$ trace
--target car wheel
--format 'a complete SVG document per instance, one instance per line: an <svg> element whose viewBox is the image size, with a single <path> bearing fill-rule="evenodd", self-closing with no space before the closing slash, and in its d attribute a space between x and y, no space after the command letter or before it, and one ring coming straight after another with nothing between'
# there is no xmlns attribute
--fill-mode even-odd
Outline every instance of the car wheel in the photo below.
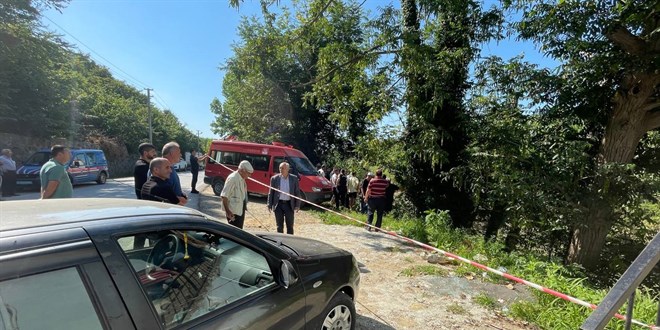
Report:
<svg viewBox="0 0 660 330"><path fill-rule="evenodd" d="M105 184L107 180L107 174L105 172L101 172L98 177L96 181L99 184Z"/></svg>
<svg viewBox="0 0 660 330"><path fill-rule="evenodd" d="M355 317L356 313L353 300L344 292L340 292L335 295L326 308L323 313L322 323L320 329L323 330L355 330L356 319Z"/></svg>
<svg viewBox="0 0 660 330"><path fill-rule="evenodd" d="M213 183L212 188L213 186L213 191L216 196L220 196L221 193L224 187L224 183L222 180L216 179Z"/></svg>

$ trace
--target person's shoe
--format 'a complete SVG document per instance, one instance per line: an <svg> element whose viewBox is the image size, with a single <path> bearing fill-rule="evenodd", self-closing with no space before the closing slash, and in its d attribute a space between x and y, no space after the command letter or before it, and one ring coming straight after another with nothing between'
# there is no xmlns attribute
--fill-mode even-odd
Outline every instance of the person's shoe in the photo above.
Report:
<svg viewBox="0 0 660 330"><path fill-rule="evenodd" d="M192 190L191 193L194 194L199 194L199 191L195 190Z"/></svg>
<svg viewBox="0 0 660 330"><path fill-rule="evenodd" d="M368 225L367 226L366 224L365 229L370 232L372 231L372 228Z"/></svg>

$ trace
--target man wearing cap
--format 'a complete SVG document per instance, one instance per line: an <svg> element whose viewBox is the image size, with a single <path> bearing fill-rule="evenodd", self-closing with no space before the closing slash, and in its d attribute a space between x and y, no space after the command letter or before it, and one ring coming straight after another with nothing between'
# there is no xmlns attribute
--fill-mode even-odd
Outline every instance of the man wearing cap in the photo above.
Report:
<svg viewBox="0 0 660 330"><path fill-rule="evenodd" d="M148 143L143 143L139 145L138 151L141 157L136 161L134 168L134 187L137 199L141 199L141 189L144 184L149 179L148 175L150 162L156 157L156 149L152 144Z"/></svg>
<svg viewBox="0 0 660 330"><path fill-rule="evenodd" d="M282 162L279 166L280 173L272 177L270 183L271 188L268 195L267 204L269 212L274 210L278 234L283 232L284 223L286 223L287 230L287 234L294 235L294 212L298 212L301 204L300 200L292 197L289 195L300 196L299 181L298 177L289 173L290 165L286 162ZM285 193L274 190L277 189Z"/></svg>
<svg viewBox="0 0 660 330"><path fill-rule="evenodd" d="M238 169L228 176L221 193L222 202L228 222L233 225L242 229L244 222L244 213L247 208L247 189L246 180L254 171L252 166L247 160L239 162Z"/></svg>

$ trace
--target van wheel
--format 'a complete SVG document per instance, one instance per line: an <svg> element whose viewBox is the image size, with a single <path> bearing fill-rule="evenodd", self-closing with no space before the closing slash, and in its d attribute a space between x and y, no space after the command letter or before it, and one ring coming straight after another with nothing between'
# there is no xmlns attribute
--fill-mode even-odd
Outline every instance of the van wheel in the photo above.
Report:
<svg viewBox="0 0 660 330"><path fill-rule="evenodd" d="M107 174L105 172L101 172L98 177L96 181L99 184L105 184L107 180Z"/></svg>
<svg viewBox="0 0 660 330"><path fill-rule="evenodd" d="M320 328L322 330L354 330L356 325L356 313L353 300L345 292L338 292L328 305L322 314L323 319Z"/></svg>
<svg viewBox="0 0 660 330"><path fill-rule="evenodd" d="M224 187L224 182L221 180L217 179L215 179L212 185L213 191L216 196L220 196L221 193Z"/></svg>

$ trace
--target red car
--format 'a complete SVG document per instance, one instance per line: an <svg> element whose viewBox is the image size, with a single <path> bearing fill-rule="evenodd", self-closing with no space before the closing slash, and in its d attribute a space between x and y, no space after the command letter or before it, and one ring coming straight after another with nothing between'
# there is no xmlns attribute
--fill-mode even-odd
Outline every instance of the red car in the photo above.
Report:
<svg viewBox="0 0 660 330"><path fill-rule="evenodd" d="M319 202L330 200L332 195L332 186L330 182L319 174L305 154L291 146L276 142L271 145L231 140L217 140L212 142L209 153L210 159L206 159L204 182L211 185L215 194L219 196L224 186L224 182L229 174L236 169L239 163L244 160L249 161L254 169L252 178L266 185L261 185L251 180L247 181L248 193L260 195L267 195L271 177L279 172L279 165L286 160L291 166L291 172L300 178L300 189L303 194L302 198L311 202Z"/></svg>

